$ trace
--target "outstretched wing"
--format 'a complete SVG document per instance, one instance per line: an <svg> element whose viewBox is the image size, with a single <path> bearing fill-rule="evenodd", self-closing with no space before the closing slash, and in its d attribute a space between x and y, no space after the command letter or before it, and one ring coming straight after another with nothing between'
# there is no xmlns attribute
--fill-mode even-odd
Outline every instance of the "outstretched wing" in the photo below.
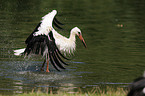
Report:
<svg viewBox="0 0 145 96"><path fill-rule="evenodd" d="M51 31L48 36L44 35L33 36L31 40L27 43L27 46L24 52L25 53L23 54L28 56L30 54L38 54L43 56L48 55L49 55L50 60L52 65L53 65L56 70L60 71L59 68L61 69L65 69L63 65L63 64L65 65L69 65L65 63L62 59L63 58L68 60L65 56L64 57L58 49L55 43L55 38L54 40L53 34Z"/></svg>
<svg viewBox="0 0 145 96"><path fill-rule="evenodd" d="M25 43L28 44L28 43L33 37L36 32L40 33L38 34L40 35L44 35L45 33L44 34L45 30L49 27L52 27L53 29L52 25L53 25L58 28L60 29L64 29L59 26L60 25L64 25L58 21L55 16L57 12L58 11L54 10L53 11L47 14L43 17L42 18L42 19L39 24L38 24L34 30L29 36L26 40Z"/></svg>

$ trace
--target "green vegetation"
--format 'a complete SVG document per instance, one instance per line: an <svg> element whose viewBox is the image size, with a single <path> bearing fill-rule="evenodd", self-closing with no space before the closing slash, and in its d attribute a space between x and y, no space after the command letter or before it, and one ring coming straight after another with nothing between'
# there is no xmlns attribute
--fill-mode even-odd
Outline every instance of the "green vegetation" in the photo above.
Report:
<svg viewBox="0 0 145 96"><path fill-rule="evenodd" d="M27 93L16 95L17 96L59 96L57 95L62 96L126 96L127 92L127 91L122 88L115 89L107 88L107 90L103 91L102 91L99 89L93 89L91 90L93 91L84 93L80 91L81 92L68 92L70 93L64 92L59 92L55 93L55 94L50 91L49 93L43 93L39 91L35 92Z"/></svg>

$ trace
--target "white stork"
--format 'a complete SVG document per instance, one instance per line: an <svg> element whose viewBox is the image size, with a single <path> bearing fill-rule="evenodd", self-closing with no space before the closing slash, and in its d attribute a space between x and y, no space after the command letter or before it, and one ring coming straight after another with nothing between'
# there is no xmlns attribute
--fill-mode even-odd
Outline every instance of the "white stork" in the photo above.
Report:
<svg viewBox="0 0 145 96"><path fill-rule="evenodd" d="M25 42L27 46L27 47L22 49L14 50L14 55L20 56L18 55L23 55L27 56L31 54L38 54L46 57L43 64L41 68L41 70L45 70L44 69L45 62L47 62L47 67L46 72L49 72L49 60L50 60L52 65L53 65L56 70L60 71L59 68L64 69L66 69L61 65L63 64L67 65L61 58L61 57L68 60L65 56L63 56L61 52L72 54L75 49L76 45L75 44L75 40L76 42L75 36L78 35L80 39L83 43L86 48L86 44L82 36L81 31L78 27L76 27L71 30L70 36L71 37L67 38L61 35L56 31L55 30L52 25L53 24L60 29L62 29L61 27L56 24L58 24L62 25L55 17L55 16L57 13L56 9L55 11L54 9L53 11L49 13L43 17L42 16L42 21L41 21L30 35L26 40Z"/></svg>

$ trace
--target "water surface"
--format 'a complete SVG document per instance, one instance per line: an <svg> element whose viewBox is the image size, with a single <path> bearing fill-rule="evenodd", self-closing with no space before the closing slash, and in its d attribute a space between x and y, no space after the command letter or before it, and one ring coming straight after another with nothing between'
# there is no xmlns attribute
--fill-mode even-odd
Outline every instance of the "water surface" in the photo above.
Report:
<svg viewBox="0 0 145 96"><path fill-rule="evenodd" d="M145 14L144 10L145 0L133 0L135 1L127 0L105 0L101 1L95 0L90 1L86 0L76 0L72 1L64 0L59 1L57 0L30 0L32 1L24 0L1 0L0 3L0 52L0 91L1 94L8 94L28 92L40 88L44 92L51 90L55 91L59 90L74 91L79 87L86 91L88 87L89 88L96 87L100 85L107 86L112 86L125 87L132 82L133 79L139 76L141 76L145 68L145 31L144 20ZM57 16L58 20L65 24L64 26L64 30L62 31L56 28L58 32L67 37L68 37L71 29L76 26L80 28L82 32L84 38L87 44L87 49L84 48L78 38L77 41L77 49L71 61L66 61L69 65L66 70L62 70L61 72L57 72L52 66L50 69L51 73L41 72L39 68L43 62L43 59L38 57L34 57L30 59L24 59L24 57L18 57L13 55L13 50L19 48L23 48L26 46L24 42L25 40L34 29L44 15L53 10L55 8L58 12Z"/></svg>

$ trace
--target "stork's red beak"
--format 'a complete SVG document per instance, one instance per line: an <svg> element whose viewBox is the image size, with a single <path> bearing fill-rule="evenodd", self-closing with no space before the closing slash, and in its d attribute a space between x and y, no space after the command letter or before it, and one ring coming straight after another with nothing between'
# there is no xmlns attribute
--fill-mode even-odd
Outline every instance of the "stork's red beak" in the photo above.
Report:
<svg viewBox="0 0 145 96"><path fill-rule="evenodd" d="M82 42L85 48L87 47L85 42L81 34L79 34L78 38L79 36L79 38Z"/></svg>

